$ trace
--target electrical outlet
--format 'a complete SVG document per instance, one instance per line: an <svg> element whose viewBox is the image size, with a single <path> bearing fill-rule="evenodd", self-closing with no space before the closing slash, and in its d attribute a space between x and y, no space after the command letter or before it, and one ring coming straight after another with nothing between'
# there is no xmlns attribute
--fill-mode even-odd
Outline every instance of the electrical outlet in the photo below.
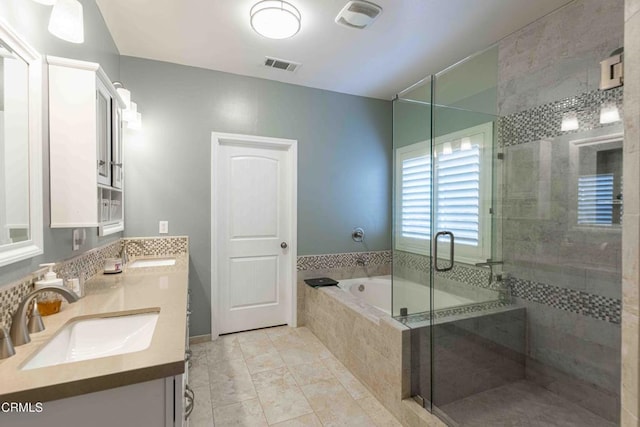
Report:
<svg viewBox="0 0 640 427"><path fill-rule="evenodd" d="M168 234L168 221L159 221L159 233L162 234Z"/></svg>

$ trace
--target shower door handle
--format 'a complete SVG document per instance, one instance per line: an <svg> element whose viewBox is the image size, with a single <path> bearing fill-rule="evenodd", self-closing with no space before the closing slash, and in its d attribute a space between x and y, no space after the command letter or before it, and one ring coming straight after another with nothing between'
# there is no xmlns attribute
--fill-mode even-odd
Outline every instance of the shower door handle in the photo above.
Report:
<svg viewBox="0 0 640 427"><path fill-rule="evenodd" d="M432 264L435 271L441 272L448 271L453 269L454 261L454 233L447 231L443 231L436 233L432 243ZM437 263L438 257L438 237L446 235L450 236L450 265L447 267L439 268Z"/></svg>

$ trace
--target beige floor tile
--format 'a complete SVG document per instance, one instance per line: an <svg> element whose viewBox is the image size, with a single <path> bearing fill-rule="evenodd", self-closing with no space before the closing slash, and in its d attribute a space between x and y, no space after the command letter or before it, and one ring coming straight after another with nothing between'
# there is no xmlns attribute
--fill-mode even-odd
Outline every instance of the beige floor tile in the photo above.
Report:
<svg viewBox="0 0 640 427"><path fill-rule="evenodd" d="M295 386L281 387L277 387L263 388L258 392L258 396L268 422L272 424L291 419L314 412L299 387Z"/></svg>
<svg viewBox="0 0 640 427"><path fill-rule="evenodd" d="M267 341L252 341L240 343L240 347L242 351L244 358L248 359L269 353L277 353L276 347L272 343L267 337Z"/></svg>
<svg viewBox="0 0 640 427"><path fill-rule="evenodd" d="M280 337L295 333L296 329L286 325L284 326L274 327L265 329L265 332L269 337L272 340L276 339Z"/></svg>
<svg viewBox="0 0 640 427"><path fill-rule="evenodd" d="M305 396L316 413L319 411L326 410L339 403L345 401L353 401L353 400L336 378L330 380L326 380L303 386L301 388Z"/></svg>
<svg viewBox="0 0 640 427"><path fill-rule="evenodd" d="M277 352L272 353L266 353L250 358L246 359L246 363L250 373L252 374L260 372L274 369L284 367L285 363Z"/></svg>
<svg viewBox="0 0 640 427"><path fill-rule="evenodd" d="M313 363L320 362L320 357L318 353L314 349L302 347L287 347L289 348L277 349L280 355L286 364L289 366L308 363Z"/></svg>
<svg viewBox="0 0 640 427"><path fill-rule="evenodd" d="M402 425L375 397L368 397L356 401L359 405L375 423L377 427L402 427Z"/></svg>
<svg viewBox="0 0 640 427"><path fill-rule="evenodd" d="M319 361L311 364L303 364L290 366L289 368L299 386L303 386L335 378L333 374Z"/></svg>
<svg viewBox="0 0 640 427"><path fill-rule="evenodd" d="M208 366L209 377L211 382L215 382L221 380L238 376L249 376L249 371L247 365L244 359L232 359L228 360L211 361Z"/></svg>
<svg viewBox="0 0 640 427"><path fill-rule="evenodd" d="M255 330L243 332L240 332L232 335L238 339L238 341L242 344L250 342L259 342L270 341L270 340L264 329L258 329L260 330Z"/></svg>
<svg viewBox="0 0 640 427"><path fill-rule="evenodd" d="M215 340L207 344L207 356L209 361L212 362L223 360L242 359L243 357L238 339L234 336L229 335L225 336L222 336Z"/></svg>
<svg viewBox="0 0 640 427"><path fill-rule="evenodd" d="M298 385L290 371L285 367L275 369L256 373L251 375L254 385L257 391L267 388L276 386L283 387L293 386Z"/></svg>
<svg viewBox="0 0 640 427"><path fill-rule="evenodd" d="M243 402L215 408L213 412L214 420L215 424L219 427L263 427L268 425L261 406L257 398Z"/></svg>
<svg viewBox="0 0 640 427"><path fill-rule="evenodd" d="M322 359L322 362L340 382L350 395L356 400L368 397L373 397L367 389L343 364L334 357Z"/></svg>
<svg viewBox="0 0 640 427"><path fill-rule="evenodd" d="M211 401L214 408L255 398L258 396L250 376L248 373L245 375L239 375L232 377L224 378L216 381L212 381L210 385Z"/></svg>
<svg viewBox="0 0 640 427"><path fill-rule="evenodd" d="M314 413L306 415L290 420L279 423L273 425L273 427L322 427L321 423Z"/></svg>
<svg viewBox="0 0 640 427"><path fill-rule="evenodd" d="M196 387L207 386L210 380L209 375L209 369L207 364L199 363L194 362L189 370L189 383L191 387Z"/></svg>
<svg viewBox="0 0 640 427"><path fill-rule="evenodd" d="M336 403L325 409L320 411L316 411L316 414L324 427L376 427L375 423L356 402L351 399Z"/></svg>
<svg viewBox="0 0 640 427"><path fill-rule="evenodd" d="M209 385L202 387L197 387L193 388L195 400L194 403L194 408L189 419L192 427L209 427L214 425L213 418L213 412L211 402Z"/></svg>

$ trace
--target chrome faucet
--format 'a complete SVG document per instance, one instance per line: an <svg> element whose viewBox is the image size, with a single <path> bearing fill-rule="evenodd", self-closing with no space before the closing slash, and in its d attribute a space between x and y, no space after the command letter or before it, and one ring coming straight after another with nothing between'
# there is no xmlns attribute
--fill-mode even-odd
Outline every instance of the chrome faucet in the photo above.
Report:
<svg viewBox="0 0 640 427"><path fill-rule="evenodd" d="M58 286L48 286L33 291L24 297L13 315L10 333L10 336L14 346L18 346L26 344L30 342L29 330L27 323L27 310L30 302L34 297L43 292L53 292L61 295L70 303L75 303L79 298L74 292L66 288Z"/></svg>

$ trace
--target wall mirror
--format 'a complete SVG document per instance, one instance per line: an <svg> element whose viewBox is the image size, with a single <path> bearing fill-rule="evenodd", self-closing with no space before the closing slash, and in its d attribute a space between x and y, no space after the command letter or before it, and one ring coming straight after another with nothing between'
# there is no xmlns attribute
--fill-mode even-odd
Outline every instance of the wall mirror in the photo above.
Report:
<svg viewBox="0 0 640 427"><path fill-rule="evenodd" d="M40 55L10 28L4 21L0 20L0 266L2 266L43 253L42 184L42 98L43 94L42 65Z"/></svg>

